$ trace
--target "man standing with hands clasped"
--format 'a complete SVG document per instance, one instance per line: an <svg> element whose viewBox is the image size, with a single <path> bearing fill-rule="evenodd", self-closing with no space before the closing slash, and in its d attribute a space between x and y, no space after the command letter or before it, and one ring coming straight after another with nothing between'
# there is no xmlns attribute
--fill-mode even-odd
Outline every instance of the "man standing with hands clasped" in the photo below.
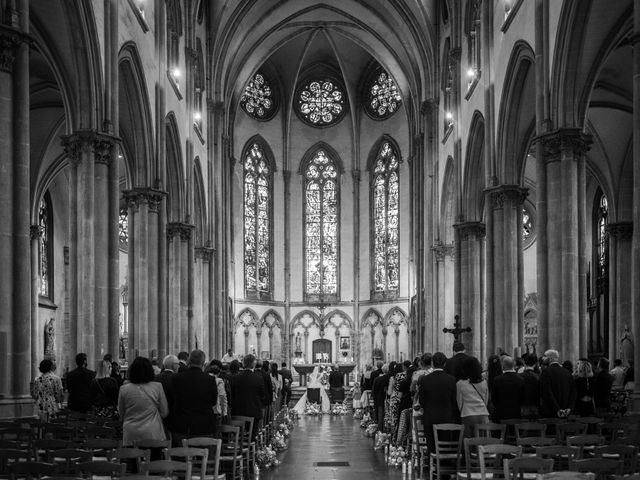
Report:
<svg viewBox="0 0 640 480"><path fill-rule="evenodd" d="M548 360L549 366L543 369L540 375L541 403L541 409L540 413L541 417L554 417L567 418L575 404L576 396L575 383L571 373L560 365L558 351L550 349L544 353L544 358Z"/></svg>

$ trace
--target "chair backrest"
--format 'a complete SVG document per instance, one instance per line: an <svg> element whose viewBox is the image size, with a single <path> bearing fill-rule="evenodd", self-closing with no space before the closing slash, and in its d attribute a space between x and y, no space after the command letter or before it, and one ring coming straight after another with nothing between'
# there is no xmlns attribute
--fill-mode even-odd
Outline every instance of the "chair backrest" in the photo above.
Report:
<svg viewBox="0 0 640 480"><path fill-rule="evenodd" d="M606 480L609 476L614 474L618 475L622 474L623 464L622 460L599 458L589 458L587 459L576 459L571 461L570 469L573 471L582 472L588 472L595 473L598 480Z"/></svg>
<svg viewBox="0 0 640 480"><path fill-rule="evenodd" d="M122 477L125 475L126 465L124 464L98 460L96 461L92 461L80 463L78 465L78 469L83 475L100 476Z"/></svg>
<svg viewBox="0 0 640 480"><path fill-rule="evenodd" d="M33 437L33 433L32 429L18 426L13 426L9 427L0 429L0 440L18 441L21 445L26 446L30 443Z"/></svg>
<svg viewBox="0 0 640 480"><path fill-rule="evenodd" d="M230 421L230 425L238 427L239 431L239 442L241 447L245 447L245 436L246 438L245 422L242 420L233 420L233 419Z"/></svg>
<svg viewBox="0 0 640 480"><path fill-rule="evenodd" d="M503 443L502 439L490 437L473 437L469 438L464 438L463 443L464 443L465 459L465 467L468 480L471 480L472 475L475 474L480 473L480 464L478 450L478 446L501 444Z"/></svg>
<svg viewBox="0 0 640 480"><path fill-rule="evenodd" d="M560 443L565 443L567 437L572 436L576 436L585 435L587 432L588 425L586 424L575 422L565 422L556 425L556 436Z"/></svg>
<svg viewBox="0 0 640 480"><path fill-rule="evenodd" d="M459 424L444 423L442 424L434 424L433 427L436 455L456 454L460 456L462 449L462 443L464 431L464 426Z"/></svg>
<svg viewBox="0 0 640 480"><path fill-rule="evenodd" d="M45 460L58 466L58 471L64 474L70 474L77 471L76 464L91 461L93 457L92 452L73 448L68 448L64 449L56 450L50 453L50 457Z"/></svg>
<svg viewBox="0 0 640 480"><path fill-rule="evenodd" d="M491 474L492 478L498 475L504 474L503 460L509 458L516 458L522 456L522 448L523 447L503 444L495 444L491 445L482 445L478 446L478 451L482 480L486 480L487 474Z"/></svg>
<svg viewBox="0 0 640 480"><path fill-rule="evenodd" d="M17 478L38 479L44 476L50 476L54 474L57 466L51 463L37 462L16 462L8 466L9 478L11 480L16 480Z"/></svg>
<svg viewBox="0 0 640 480"><path fill-rule="evenodd" d="M633 426L625 422L619 421L615 422L604 422L597 425L597 434L604 437L606 442L614 442L617 438L627 436L630 432Z"/></svg>
<svg viewBox="0 0 640 480"><path fill-rule="evenodd" d="M522 437L517 439L516 444L522 446L524 451L529 452L534 452L536 447L551 446L556 444L556 439L547 437Z"/></svg>
<svg viewBox="0 0 640 480"><path fill-rule="evenodd" d="M84 436L87 438L104 438L111 439L116 438L117 433L115 429L110 427L92 425L84 429Z"/></svg>
<svg viewBox="0 0 640 480"><path fill-rule="evenodd" d="M89 438L81 443L82 448L92 451L94 456L103 457L108 456L108 452L117 448L120 447L120 443L118 440L110 438Z"/></svg>
<svg viewBox="0 0 640 480"><path fill-rule="evenodd" d="M209 451L207 448L185 447L178 447L174 448L170 448L165 451L166 459L169 460L175 460L182 461L183 458L187 462L191 463L191 473L193 476L194 470L197 474L197 463L200 462L199 476L200 480L204 480L207 473L208 459Z"/></svg>
<svg viewBox="0 0 640 480"><path fill-rule="evenodd" d="M231 416L232 421L244 421L244 434L243 443L250 443L254 424L254 417L244 416Z"/></svg>
<svg viewBox="0 0 640 480"><path fill-rule="evenodd" d="M127 460L135 460L138 472L140 472L142 463L150 461L150 450L141 449L132 447L126 447L122 448L117 448L111 451L110 454L109 459L118 463L122 463Z"/></svg>
<svg viewBox="0 0 640 480"><path fill-rule="evenodd" d="M240 433L239 427L230 425L221 425L220 430L220 434L223 445L224 448L233 452L233 455L236 455L239 449Z"/></svg>
<svg viewBox="0 0 640 480"><path fill-rule="evenodd" d="M567 437L566 441L568 446L576 446L580 448L580 459L584 456L585 447L593 447L605 444L604 443L604 438L600 436L596 435L581 435L577 436L573 436Z"/></svg>
<svg viewBox="0 0 640 480"><path fill-rule="evenodd" d="M633 445L606 445L604 446L598 446L594 448L594 457L599 458L615 457L623 462L622 474L631 474L636 472L637 459L638 451L638 447Z"/></svg>
<svg viewBox="0 0 640 480"><path fill-rule="evenodd" d="M183 446L187 447L204 448L208 450L208 458L207 462L209 467L209 475L212 476L214 480L216 480L219 473L219 466L222 444L222 440L217 438L203 437L194 437L196 438L183 439Z"/></svg>
<svg viewBox="0 0 640 480"><path fill-rule="evenodd" d="M588 473L569 471L555 471L547 474L543 474L542 479L545 480L595 480L596 476L592 473Z"/></svg>
<svg viewBox="0 0 640 480"><path fill-rule="evenodd" d="M478 424L474 425L475 433L476 437L491 437L498 438L504 442L507 425L506 424L490 423L486 423L484 424Z"/></svg>
<svg viewBox="0 0 640 480"><path fill-rule="evenodd" d="M7 476L9 466L15 463L21 462L27 462L32 460L32 454L29 450L15 449L0 449L0 475Z"/></svg>
<svg viewBox="0 0 640 480"><path fill-rule="evenodd" d="M172 445L170 440L143 439L141 440L134 441L134 447L147 450L157 448L168 448Z"/></svg>
<svg viewBox="0 0 640 480"><path fill-rule="evenodd" d="M563 445L556 445L552 446L546 446L536 447L536 456L545 459L554 459L554 468L557 470L569 470L570 463L571 459L579 458L580 452L580 448Z"/></svg>
<svg viewBox="0 0 640 480"><path fill-rule="evenodd" d="M59 439L52 439L49 438L45 439L41 439L33 441L34 453L34 457L37 459L42 459L48 461L52 456L55 451L64 449L69 448L70 444L69 440Z"/></svg>
<svg viewBox="0 0 640 480"><path fill-rule="evenodd" d="M148 462L142 464L142 471L148 474L160 474L166 477L172 477L175 471L176 472L184 473L184 480L191 480L192 470L192 464L190 461L184 462L172 460L157 460Z"/></svg>
<svg viewBox="0 0 640 480"><path fill-rule="evenodd" d="M554 459L545 459L537 457L521 457L517 458L504 460L504 478L508 480L524 480L524 473L534 473L539 474L550 473L553 469L554 463Z"/></svg>
<svg viewBox="0 0 640 480"><path fill-rule="evenodd" d="M52 424L46 424L41 426L40 430L42 438L64 439L71 441L75 437L76 429L72 427L62 425Z"/></svg>
<svg viewBox="0 0 640 480"><path fill-rule="evenodd" d="M524 437L544 437L546 432L546 424L534 422L525 422L523 423L519 423L514 426L515 430L516 437L516 441Z"/></svg>

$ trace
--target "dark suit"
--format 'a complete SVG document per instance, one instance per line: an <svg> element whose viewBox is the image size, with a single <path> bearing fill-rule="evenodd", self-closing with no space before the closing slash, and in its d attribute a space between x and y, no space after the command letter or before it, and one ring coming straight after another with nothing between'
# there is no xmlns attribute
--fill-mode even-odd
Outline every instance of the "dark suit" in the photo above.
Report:
<svg viewBox="0 0 640 480"><path fill-rule="evenodd" d="M447 360L444 370L447 373L454 376L457 381L463 378L463 374L462 370L464 362L470 357L463 352L454 355Z"/></svg>
<svg viewBox="0 0 640 480"><path fill-rule="evenodd" d="M260 375L263 380L265 387L265 396L263 400L263 407L267 407L271 405L273 398L273 385L269 373L268 373L261 369L254 371L259 375Z"/></svg>
<svg viewBox="0 0 640 480"><path fill-rule="evenodd" d="M376 369L371 373L370 380L371 384L371 388L373 388L373 384L375 380L378 376L383 375L383 371L380 369Z"/></svg>
<svg viewBox="0 0 640 480"><path fill-rule="evenodd" d="M419 402L423 410L423 421L427 446L431 452L435 452L435 440L433 432L433 425L441 423L459 423L460 415L457 403L456 377L438 369L427 375L423 375L418 381Z"/></svg>
<svg viewBox="0 0 640 480"><path fill-rule="evenodd" d="M524 417L537 417L539 413L540 396L539 375L531 369L525 369L520 375L524 381L524 393L522 411Z"/></svg>
<svg viewBox="0 0 640 480"><path fill-rule="evenodd" d="M340 402L344 400L344 393L343 389L344 383L344 375L337 370L332 370L329 375L329 382L331 397L331 402L334 403Z"/></svg>
<svg viewBox="0 0 640 480"><path fill-rule="evenodd" d="M610 394L613 383L613 377L607 370L601 370L596 373L594 380L594 395L593 395L596 411L597 414L599 409L606 410L610 409Z"/></svg>
<svg viewBox="0 0 640 480"><path fill-rule="evenodd" d="M253 432L254 437L258 430L263 411L263 404L265 400L266 394L265 382L260 374L251 370L245 369L234 376L231 385L232 397L231 414L235 416L248 416L254 418L254 427Z"/></svg>
<svg viewBox="0 0 640 480"><path fill-rule="evenodd" d="M173 403L173 379L176 374L170 369L165 369L159 374L155 375L154 381L161 383L163 387L164 392L168 402L169 409L171 411Z"/></svg>
<svg viewBox="0 0 640 480"><path fill-rule="evenodd" d="M541 404L540 415L543 417L557 417L558 410L570 409L574 408L576 397L575 382L570 372L557 363L553 363L548 367L543 369L540 376Z"/></svg>
<svg viewBox="0 0 640 480"><path fill-rule="evenodd" d="M283 396L282 401L283 406L287 406L291 396L291 387L293 379L291 370L286 368L282 368L279 372L283 379L282 396Z"/></svg>
<svg viewBox="0 0 640 480"><path fill-rule="evenodd" d="M180 360L179 363L178 373L181 373L189 369L187 365L184 361Z"/></svg>
<svg viewBox="0 0 640 480"><path fill-rule="evenodd" d="M388 373L377 376L373 383L372 393L374 402L374 411L378 426L379 431L384 432L384 411L388 385L390 380L390 374Z"/></svg>
<svg viewBox="0 0 640 480"><path fill-rule="evenodd" d="M490 393L492 397L495 409L494 414L496 422L506 419L521 418L521 408L524 402L525 386L525 382L523 378L514 371L510 371L498 376L494 379L492 391Z"/></svg>
<svg viewBox="0 0 640 480"><path fill-rule="evenodd" d="M91 395L90 388L92 380L95 376L95 372L84 367L78 367L68 373L66 379L67 389L69 393L68 398L68 408L73 411L85 413L91 409Z"/></svg>
<svg viewBox="0 0 640 480"><path fill-rule="evenodd" d="M217 404L218 392L215 378L203 372L201 368L192 366L185 371L174 375L172 380L173 398L173 404L171 412L171 428L175 446L177 436L180 441L180 437L209 436L214 435L216 431L216 425L213 410L213 406Z"/></svg>

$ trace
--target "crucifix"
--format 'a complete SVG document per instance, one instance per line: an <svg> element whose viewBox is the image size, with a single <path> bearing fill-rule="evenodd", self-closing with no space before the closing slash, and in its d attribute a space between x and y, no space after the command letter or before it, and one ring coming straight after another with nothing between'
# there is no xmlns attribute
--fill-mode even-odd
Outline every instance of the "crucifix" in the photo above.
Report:
<svg viewBox="0 0 640 480"><path fill-rule="evenodd" d="M445 333L449 333L453 335L455 341L460 341L461 334L467 332L467 333L472 331L471 327L467 327L463 328L460 325L460 316L455 314L454 319L454 328L444 328L443 331Z"/></svg>

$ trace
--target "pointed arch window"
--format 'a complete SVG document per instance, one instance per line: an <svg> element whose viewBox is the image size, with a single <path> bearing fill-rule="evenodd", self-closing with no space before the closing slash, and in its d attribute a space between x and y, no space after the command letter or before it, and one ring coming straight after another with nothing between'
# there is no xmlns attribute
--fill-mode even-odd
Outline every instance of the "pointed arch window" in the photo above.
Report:
<svg viewBox="0 0 640 480"><path fill-rule="evenodd" d="M372 283L372 297L377 298L397 297L399 289L399 155L389 140L384 140L381 144L376 156L372 171L371 181L372 197L372 263L372 270L373 274Z"/></svg>
<svg viewBox="0 0 640 480"><path fill-rule="evenodd" d="M305 257L305 300L310 301L321 301L337 299L338 294L339 213L339 176L338 169L334 161L324 149L319 149L307 164L303 173L305 178L305 209L304 213Z"/></svg>
<svg viewBox="0 0 640 480"><path fill-rule="evenodd" d="M244 265L245 297L250 298L257 298L270 299L272 294L272 214L273 172L272 163L266 154L264 146L258 141L253 141L245 150L243 171L244 175Z"/></svg>
<svg viewBox="0 0 640 480"><path fill-rule="evenodd" d="M603 193L600 197L597 212L597 226L597 250L598 272L598 279L603 279L607 277L608 271L608 234L606 230L608 223L608 201L606 196Z"/></svg>
<svg viewBox="0 0 640 480"><path fill-rule="evenodd" d="M43 196L40 201L38 213L38 225L39 235L38 239L39 261L38 269L39 281L39 295L46 298L52 299L53 295L52 281L53 259L52 253L53 249L53 215L50 198L47 191Z"/></svg>

